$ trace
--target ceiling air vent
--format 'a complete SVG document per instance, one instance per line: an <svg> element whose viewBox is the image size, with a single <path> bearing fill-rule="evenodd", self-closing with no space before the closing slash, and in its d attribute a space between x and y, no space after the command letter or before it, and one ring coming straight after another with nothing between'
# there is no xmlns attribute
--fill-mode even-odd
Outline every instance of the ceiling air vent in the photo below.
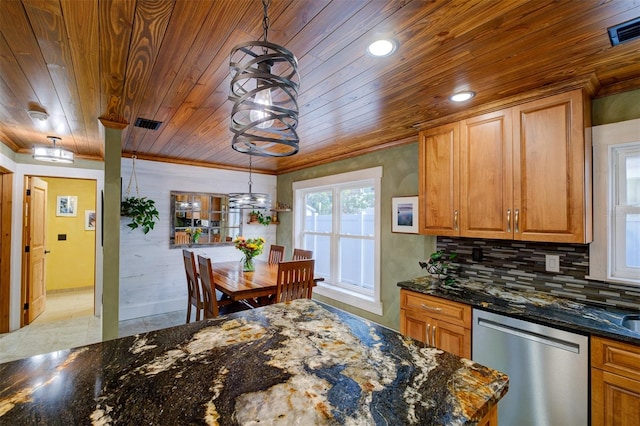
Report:
<svg viewBox="0 0 640 426"><path fill-rule="evenodd" d="M640 36L640 17L609 28L608 27L608 31L612 46L615 46L622 43L639 38Z"/></svg>
<svg viewBox="0 0 640 426"><path fill-rule="evenodd" d="M161 126L162 122L141 118L140 117L136 119L134 126L152 130L156 130Z"/></svg>

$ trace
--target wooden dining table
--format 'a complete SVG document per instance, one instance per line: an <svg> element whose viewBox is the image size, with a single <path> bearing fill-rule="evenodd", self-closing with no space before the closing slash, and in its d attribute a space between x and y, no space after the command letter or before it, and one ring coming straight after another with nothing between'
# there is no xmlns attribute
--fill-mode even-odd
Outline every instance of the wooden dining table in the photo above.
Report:
<svg viewBox="0 0 640 426"><path fill-rule="evenodd" d="M226 296L236 301L243 300L248 301L255 300L259 301L258 304L264 304L268 297L276 294L277 280L278 264L269 264L268 262L260 260L254 260L255 267L255 271L251 272L244 272L242 268L242 262L236 261L212 263L213 275L216 289L220 291ZM322 281L324 278L316 277L314 281Z"/></svg>

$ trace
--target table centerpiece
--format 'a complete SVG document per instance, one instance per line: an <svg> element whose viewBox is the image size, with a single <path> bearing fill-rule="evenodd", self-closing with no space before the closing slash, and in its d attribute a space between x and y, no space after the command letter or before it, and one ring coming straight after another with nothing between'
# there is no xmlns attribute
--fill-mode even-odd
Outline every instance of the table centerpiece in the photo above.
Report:
<svg viewBox="0 0 640 426"><path fill-rule="evenodd" d="M235 247L244 254L244 258L242 260L244 272L251 272L255 270L253 258L261 254L263 251L265 240L263 237L251 238L246 238L242 236L238 236L234 241Z"/></svg>

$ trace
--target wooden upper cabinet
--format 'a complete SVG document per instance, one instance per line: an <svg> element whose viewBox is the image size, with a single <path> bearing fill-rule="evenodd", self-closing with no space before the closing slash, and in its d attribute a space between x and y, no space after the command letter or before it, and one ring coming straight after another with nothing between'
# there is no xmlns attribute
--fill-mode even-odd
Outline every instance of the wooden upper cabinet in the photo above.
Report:
<svg viewBox="0 0 640 426"><path fill-rule="evenodd" d="M504 110L483 115L462 121L460 125L461 140L460 157L460 234L469 237L510 239L513 235L513 225L512 131L510 110Z"/></svg>
<svg viewBox="0 0 640 426"><path fill-rule="evenodd" d="M459 124L455 123L426 131L420 132L419 147L419 211L420 233L432 235L455 236L459 235L459 227L457 222L459 213L459 197L458 193L459 179Z"/></svg>
<svg viewBox="0 0 640 426"><path fill-rule="evenodd" d="M421 132L419 149L420 161L420 233L432 235L508 239L565 243L589 243L592 238L591 209L590 140L584 133L589 124L588 102L580 89L475 117L456 123Z"/></svg>
<svg viewBox="0 0 640 426"><path fill-rule="evenodd" d="M588 102L584 101L582 91L577 90L524 104L513 108L514 158L514 196L515 220L514 239L532 241L576 243L588 243L592 240L591 209L590 138L585 138L585 128L590 120L584 109Z"/></svg>

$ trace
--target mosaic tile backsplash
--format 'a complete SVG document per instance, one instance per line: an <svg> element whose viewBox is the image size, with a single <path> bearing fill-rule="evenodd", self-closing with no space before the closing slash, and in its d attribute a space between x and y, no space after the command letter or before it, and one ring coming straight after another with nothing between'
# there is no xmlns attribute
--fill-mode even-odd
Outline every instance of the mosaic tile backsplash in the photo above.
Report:
<svg viewBox="0 0 640 426"><path fill-rule="evenodd" d="M589 257L588 245L572 244L541 243L497 240L476 240L465 238L437 237L437 249L458 253L458 276L484 282L488 282L516 289L541 291L595 305L640 310L640 287L597 281L586 280L584 276L588 275ZM560 273L545 272L545 258L547 254L560 256ZM482 260L477 262L472 259L473 248L482 248Z"/></svg>

